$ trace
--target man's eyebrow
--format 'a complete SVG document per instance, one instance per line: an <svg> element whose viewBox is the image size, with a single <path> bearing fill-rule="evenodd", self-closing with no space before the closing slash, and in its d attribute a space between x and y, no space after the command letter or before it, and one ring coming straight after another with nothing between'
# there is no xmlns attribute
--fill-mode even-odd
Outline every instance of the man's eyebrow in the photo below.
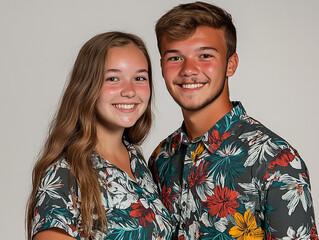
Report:
<svg viewBox="0 0 319 240"><path fill-rule="evenodd" d="M180 53L180 51L178 50L171 49L173 50L166 50L163 55L164 56L169 53Z"/></svg>
<svg viewBox="0 0 319 240"><path fill-rule="evenodd" d="M201 47L195 50L196 51L197 51L212 50L218 52L219 52L216 48L207 46L203 46L205 47Z"/></svg>
<svg viewBox="0 0 319 240"><path fill-rule="evenodd" d="M202 46L204 47L200 47L196 49L195 48L195 52L198 52L206 50L212 50L216 52L219 52L216 48L208 46ZM180 53L180 51L178 50L173 49L169 50L166 50L163 55L164 56L169 53Z"/></svg>

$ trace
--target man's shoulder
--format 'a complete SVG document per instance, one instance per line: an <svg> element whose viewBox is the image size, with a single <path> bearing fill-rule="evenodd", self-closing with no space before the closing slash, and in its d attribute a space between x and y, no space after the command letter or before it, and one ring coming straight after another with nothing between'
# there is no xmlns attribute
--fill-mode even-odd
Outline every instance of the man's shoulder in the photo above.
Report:
<svg viewBox="0 0 319 240"><path fill-rule="evenodd" d="M289 145L289 143L283 138L263 124L259 121L251 117L246 115L242 120L243 120L243 124L239 125L240 130L238 136L238 138L242 140L245 139L250 140L251 145L252 144L257 144L261 142L269 141L273 141L275 145ZM256 141L251 141L254 140Z"/></svg>
<svg viewBox="0 0 319 240"><path fill-rule="evenodd" d="M237 136L238 140L245 144L246 147L248 147L248 156L244 164L246 167L249 166L255 165L259 166L261 164L266 166L264 167L270 167L277 161L284 161L291 162L295 159L300 157L297 151L290 144L290 143L273 131L271 130L260 122L249 116L245 116L243 119L243 123L241 127L239 124L239 130Z"/></svg>
<svg viewBox="0 0 319 240"><path fill-rule="evenodd" d="M149 164L152 165L156 160L161 153L167 156L172 155L172 150L175 149L175 145L179 144L182 130L181 127L180 127L172 133L169 136L162 140L154 150L149 160Z"/></svg>

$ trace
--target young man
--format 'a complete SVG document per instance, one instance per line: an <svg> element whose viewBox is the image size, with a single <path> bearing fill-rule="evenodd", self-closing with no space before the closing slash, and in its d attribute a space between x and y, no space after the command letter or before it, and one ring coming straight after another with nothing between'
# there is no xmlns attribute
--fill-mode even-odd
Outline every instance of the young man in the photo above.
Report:
<svg viewBox="0 0 319 240"><path fill-rule="evenodd" d="M166 14L157 22L156 31L161 60L162 73L168 90L174 99L181 107L184 119L184 125L159 144L150 160L150 166L161 191L163 203L172 214L175 239L310 239L317 239L316 229L307 168L295 149L284 140L255 120L247 115L241 103L229 101L228 78L235 73L238 63L238 57L236 53L236 30L228 13L218 7L205 3L197 2L177 6Z"/></svg>

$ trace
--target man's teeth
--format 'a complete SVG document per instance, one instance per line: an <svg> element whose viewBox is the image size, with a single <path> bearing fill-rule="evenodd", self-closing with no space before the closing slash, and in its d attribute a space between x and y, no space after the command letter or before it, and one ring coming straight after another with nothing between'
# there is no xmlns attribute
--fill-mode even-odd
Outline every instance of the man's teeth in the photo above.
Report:
<svg viewBox="0 0 319 240"><path fill-rule="evenodd" d="M205 85L203 84L200 83L196 84L182 84L182 88L191 89L199 88Z"/></svg>
<svg viewBox="0 0 319 240"><path fill-rule="evenodd" d="M124 109L131 109L136 105L134 104L115 104L116 109L117 108Z"/></svg>

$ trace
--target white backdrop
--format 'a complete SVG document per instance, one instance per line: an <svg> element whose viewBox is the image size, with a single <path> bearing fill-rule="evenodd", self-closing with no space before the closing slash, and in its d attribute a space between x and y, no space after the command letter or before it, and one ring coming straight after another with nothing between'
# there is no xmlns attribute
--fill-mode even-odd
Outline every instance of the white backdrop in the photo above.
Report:
<svg viewBox="0 0 319 240"><path fill-rule="evenodd" d="M143 145L144 153L147 159L158 143L181 124L182 119L180 111L166 91L159 67L159 58L154 31L154 26L158 18L174 6L185 1L169 0L119 0L115 1L105 0L57 0L53 1L45 0L0 0L0 152L1 156L0 181L1 196L0 201L1 215L0 219L1 239L25 239L24 226L24 215L26 202L30 189L32 167L45 138L49 123L56 109L63 88L76 56L82 45L93 36L104 31L117 30L131 32L139 35L146 41L153 62L155 87L155 123L149 137ZM319 79L317 71L319 67L319 34L318 19L319 1L278 0L217 0L211 1L224 8L232 14L238 33L238 52L240 61L238 70L230 80L231 100L241 100L248 113L291 143L299 152L305 161L310 171L317 224L319 224L319 177L318 170L317 140L319 132L318 121L319 114L318 101Z"/></svg>

